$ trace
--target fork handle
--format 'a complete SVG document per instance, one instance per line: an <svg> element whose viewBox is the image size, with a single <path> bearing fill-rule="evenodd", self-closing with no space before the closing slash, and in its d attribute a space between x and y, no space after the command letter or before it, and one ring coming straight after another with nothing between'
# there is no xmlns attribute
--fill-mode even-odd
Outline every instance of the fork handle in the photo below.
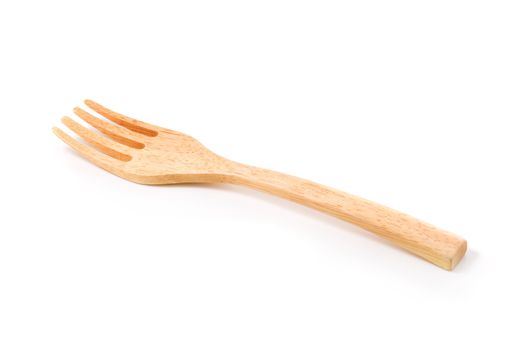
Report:
<svg viewBox="0 0 505 350"><path fill-rule="evenodd" d="M374 233L444 269L452 270L465 254L467 245L465 240L448 232L435 227L410 216L365 199L296 177L264 169L234 163L230 182L273 194L335 216L343 220L356 225Z"/></svg>

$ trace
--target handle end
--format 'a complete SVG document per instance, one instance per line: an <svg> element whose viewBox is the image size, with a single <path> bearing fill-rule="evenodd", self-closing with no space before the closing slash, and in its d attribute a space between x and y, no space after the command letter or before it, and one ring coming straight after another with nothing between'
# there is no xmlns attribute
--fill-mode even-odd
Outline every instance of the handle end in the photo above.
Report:
<svg viewBox="0 0 505 350"><path fill-rule="evenodd" d="M446 268L447 270L452 271L458 264L464 256L467 250L467 241L462 239L461 238L461 243L459 244L455 250L454 254L452 256L449 260L448 266Z"/></svg>

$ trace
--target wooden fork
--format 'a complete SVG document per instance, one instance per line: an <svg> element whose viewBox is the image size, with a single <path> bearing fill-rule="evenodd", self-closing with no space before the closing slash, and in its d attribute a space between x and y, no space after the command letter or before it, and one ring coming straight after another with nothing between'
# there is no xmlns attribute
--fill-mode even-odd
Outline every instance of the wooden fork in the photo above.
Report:
<svg viewBox="0 0 505 350"><path fill-rule="evenodd" d="M465 240L407 215L364 199L309 181L277 172L241 164L224 158L210 151L194 138L185 134L136 120L110 110L90 100L86 100L85 104L94 111L114 123L110 123L79 108L74 109L75 114L102 133L91 131L68 117L63 117L62 122L90 145L79 142L58 128L52 128L55 134L80 154L96 165L120 177L140 184L209 183L225 183L241 185L264 191L330 214L368 230L423 258L447 270L452 270L465 254L467 245Z"/></svg>

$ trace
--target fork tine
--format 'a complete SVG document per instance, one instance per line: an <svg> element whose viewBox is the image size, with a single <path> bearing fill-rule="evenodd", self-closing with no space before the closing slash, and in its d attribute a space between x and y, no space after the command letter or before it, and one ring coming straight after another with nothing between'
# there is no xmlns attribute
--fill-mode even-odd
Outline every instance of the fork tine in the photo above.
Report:
<svg viewBox="0 0 505 350"><path fill-rule="evenodd" d="M138 149L141 149L145 147L145 144L140 142L135 139L139 137L139 135L134 133L128 129L114 125L94 116L78 107L74 108L74 113L86 122L104 134L108 136L118 142L124 145Z"/></svg>
<svg viewBox="0 0 505 350"><path fill-rule="evenodd" d="M82 143L71 137L63 131L57 127L53 127L53 131L61 140L67 144L72 148L78 153L96 165L112 173L119 174L121 167L126 163L124 162L108 156L93 148Z"/></svg>
<svg viewBox="0 0 505 350"><path fill-rule="evenodd" d="M114 158L124 161L128 161L132 159L131 155L129 153L128 147L124 146L98 134L87 129L72 119L68 117L63 117L62 120L63 124L80 136L87 142L102 152Z"/></svg>
<svg viewBox="0 0 505 350"><path fill-rule="evenodd" d="M84 101L87 106L104 117L128 129L141 134L152 137L157 136L158 132L155 130L159 128L157 127L134 119L113 111L91 100L88 99Z"/></svg>

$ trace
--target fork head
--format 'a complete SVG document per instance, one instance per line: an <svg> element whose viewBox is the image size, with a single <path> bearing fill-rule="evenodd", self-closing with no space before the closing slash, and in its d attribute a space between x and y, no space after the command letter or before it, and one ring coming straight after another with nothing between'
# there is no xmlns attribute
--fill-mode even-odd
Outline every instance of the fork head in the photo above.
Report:
<svg viewBox="0 0 505 350"><path fill-rule="evenodd" d="M83 139L87 144L81 142L73 138L57 127L53 128L54 133L62 140L83 156L96 165L114 174L131 181L144 184L196 183L223 182L227 175L227 170L231 162L213 153L192 137L179 132L167 129L131 118L113 111L91 100L84 100L85 104L92 110L110 121L99 118L78 107L74 108L74 113L97 130L98 132L90 130L68 117L63 117L61 122Z"/></svg>

